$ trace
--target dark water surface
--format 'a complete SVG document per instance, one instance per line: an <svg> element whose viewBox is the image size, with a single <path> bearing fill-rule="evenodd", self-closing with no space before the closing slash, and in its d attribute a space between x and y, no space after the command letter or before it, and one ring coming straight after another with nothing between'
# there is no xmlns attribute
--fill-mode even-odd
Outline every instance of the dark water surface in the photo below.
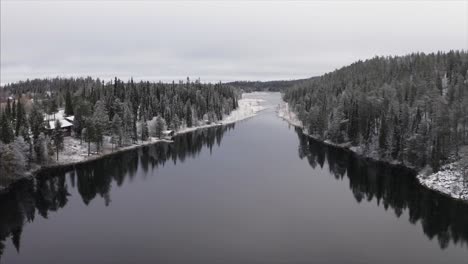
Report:
<svg viewBox="0 0 468 264"><path fill-rule="evenodd" d="M178 136L173 144L159 144L111 156L99 161L61 171L46 172L37 179L16 183L9 193L0 195L0 263L284 263L468 263L468 205L447 198L419 186L411 172L357 159L347 152L323 145L307 138L276 116L273 110L267 110L255 117L233 125L202 130ZM264 96L273 104L279 103L277 94Z"/></svg>

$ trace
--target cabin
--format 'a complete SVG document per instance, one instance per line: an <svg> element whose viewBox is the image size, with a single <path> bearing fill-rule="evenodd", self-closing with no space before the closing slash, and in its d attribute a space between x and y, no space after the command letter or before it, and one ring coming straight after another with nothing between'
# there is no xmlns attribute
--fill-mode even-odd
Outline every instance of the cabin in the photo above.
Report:
<svg viewBox="0 0 468 264"><path fill-rule="evenodd" d="M62 120L60 120L61 126L60 128L64 136L71 136L72 129L74 124L65 119ZM47 133L51 134L55 129L55 120L52 120L48 121L48 126L46 126Z"/></svg>
<svg viewBox="0 0 468 264"><path fill-rule="evenodd" d="M167 138L171 138L175 135L175 131L173 130L166 130L162 132L163 136Z"/></svg>
<svg viewBox="0 0 468 264"><path fill-rule="evenodd" d="M64 119L73 124L74 122L74 116L68 116L64 117Z"/></svg>
<svg viewBox="0 0 468 264"><path fill-rule="evenodd" d="M46 124L46 131L48 134L52 134L52 131L55 130L55 124L56 120L59 120L61 124L61 128L60 128L63 133L64 136L71 136L74 120L74 116L65 116L64 111L65 110L59 110L59 111L53 114L48 115L44 115L44 119Z"/></svg>

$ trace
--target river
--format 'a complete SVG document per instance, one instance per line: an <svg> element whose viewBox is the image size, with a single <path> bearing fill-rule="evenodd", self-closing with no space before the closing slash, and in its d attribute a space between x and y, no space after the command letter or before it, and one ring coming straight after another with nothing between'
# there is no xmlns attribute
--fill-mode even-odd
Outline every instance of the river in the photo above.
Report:
<svg viewBox="0 0 468 264"><path fill-rule="evenodd" d="M412 172L357 158L351 153L322 144L307 137L276 116L274 109L270 108L252 118L230 125L205 129L177 136L174 143L161 143L121 153L74 167L45 171L36 178L15 182L10 192L0 195L0 263L289 263L466 263L468 256L468 204L450 199L420 186ZM277 105L281 100L278 93L251 95L266 99L266 105Z"/></svg>

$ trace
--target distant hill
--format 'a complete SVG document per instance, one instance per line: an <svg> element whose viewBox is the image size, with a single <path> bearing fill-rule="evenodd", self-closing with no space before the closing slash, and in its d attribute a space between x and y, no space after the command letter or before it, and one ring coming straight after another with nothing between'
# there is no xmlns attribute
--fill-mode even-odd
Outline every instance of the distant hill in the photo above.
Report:
<svg viewBox="0 0 468 264"><path fill-rule="evenodd" d="M226 83L226 84L245 91L245 92L260 91L283 91L288 88L292 87L297 84L308 81L318 77L312 77L312 78L293 80L289 80L267 81L263 82L259 81L238 81Z"/></svg>

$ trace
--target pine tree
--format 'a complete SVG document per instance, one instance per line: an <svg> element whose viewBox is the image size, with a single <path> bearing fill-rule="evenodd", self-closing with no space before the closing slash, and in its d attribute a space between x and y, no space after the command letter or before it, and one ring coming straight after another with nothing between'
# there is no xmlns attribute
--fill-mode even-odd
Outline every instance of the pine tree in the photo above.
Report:
<svg viewBox="0 0 468 264"><path fill-rule="evenodd" d="M119 115L117 114L115 114L112 121L112 142L113 146L115 144L120 147L122 144L123 131L122 128L122 121Z"/></svg>
<svg viewBox="0 0 468 264"><path fill-rule="evenodd" d="M58 162L59 158L59 151L62 150L63 150L64 144L63 146L64 142L63 133L62 134L61 124L60 120L56 120L55 123L55 127L53 133L53 143L54 143L57 160Z"/></svg>
<svg viewBox="0 0 468 264"><path fill-rule="evenodd" d="M20 149L16 148L16 144L11 144L5 145L0 143L0 170L2 174L8 178L12 178L15 179L23 176L26 166L26 162L25 158Z"/></svg>
<svg viewBox="0 0 468 264"><path fill-rule="evenodd" d="M178 131L181 125L180 119L179 118L177 114L175 114L172 120L172 127L174 131Z"/></svg>
<svg viewBox="0 0 468 264"><path fill-rule="evenodd" d="M0 141L4 142L3 143L7 144L11 143L14 139L14 134L9 117L5 112L4 114L2 114L0 122Z"/></svg>
<svg viewBox="0 0 468 264"><path fill-rule="evenodd" d="M16 128L15 132L16 136L18 136L20 135L22 126L25 126L26 121L27 123L26 116L22 103L19 100L17 104L16 117Z"/></svg>
<svg viewBox="0 0 468 264"><path fill-rule="evenodd" d="M165 129L165 122L163 118L159 116L158 115L155 125L155 130L154 128L155 134L155 136L159 138L160 139L162 138L164 129Z"/></svg>
<svg viewBox="0 0 468 264"><path fill-rule="evenodd" d="M186 104L185 108L186 118L185 120L187 128L188 127L192 127L192 107L190 101L190 99Z"/></svg>
<svg viewBox="0 0 468 264"><path fill-rule="evenodd" d="M9 97L7 100L7 105L5 111L5 113L4 114L9 118L7 119L11 118L12 114L11 101Z"/></svg>
<svg viewBox="0 0 468 264"><path fill-rule="evenodd" d="M85 123L84 128L82 132L82 137L84 138L88 145L88 156L90 155L91 151L91 142L94 142L95 140L95 128L94 124L91 119L89 119L85 121Z"/></svg>
<svg viewBox="0 0 468 264"><path fill-rule="evenodd" d="M67 90L65 98L65 114L66 116L70 116L74 115L73 104L70 92L71 91Z"/></svg>
<svg viewBox="0 0 468 264"><path fill-rule="evenodd" d="M142 123L141 128L141 140L144 141L148 140L149 135L149 131L148 126L146 121L145 119Z"/></svg>
<svg viewBox="0 0 468 264"><path fill-rule="evenodd" d="M48 108L49 114L53 114L54 119L55 121L55 115L58 110L58 106L56 101L55 99L51 99L49 102L49 110Z"/></svg>
<svg viewBox="0 0 468 264"><path fill-rule="evenodd" d="M48 160L47 140L45 135L43 134L45 133L40 133L36 139L34 141L34 151L36 155L36 161L40 164L45 164Z"/></svg>
<svg viewBox="0 0 468 264"><path fill-rule="evenodd" d="M98 152L99 152L103 142L103 136L108 133L110 123L109 121L109 117L108 112L103 101L99 100L100 101L97 101L94 107L94 112L92 117L90 121L93 125L94 130L93 141L96 145L96 148Z"/></svg>
<svg viewBox="0 0 468 264"><path fill-rule="evenodd" d="M134 118L131 110L128 104L124 104L123 107L123 116L122 120L123 134L123 141L127 144L131 142L133 138L134 129Z"/></svg>
<svg viewBox="0 0 468 264"><path fill-rule="evenodd" d="M43 131L44 127L44 122L43 115L41 111L41 110L37 104L33 104L33 105L29 118L29 122L31 126L31 130L33 135L33 139L37 139L40 133Z"/></svg>
<svg viewBox="0 0 468 264"><path fill-rule="evenodd" d="M11 109L11 116L12 118L16 118L16 108L17 110L16 100L13 100L12 106Z"/></svg>

